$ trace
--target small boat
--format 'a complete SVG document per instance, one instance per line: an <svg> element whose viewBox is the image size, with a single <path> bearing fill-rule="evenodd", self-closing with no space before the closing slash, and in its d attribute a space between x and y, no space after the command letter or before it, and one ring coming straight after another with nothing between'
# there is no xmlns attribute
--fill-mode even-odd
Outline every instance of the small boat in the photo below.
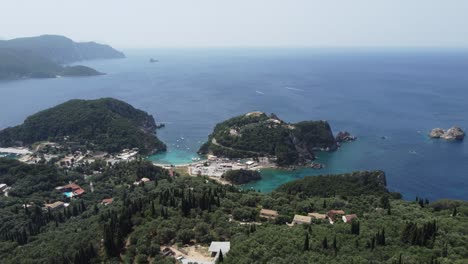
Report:
<svg viewBox="0 0 468 264"><path fill-rule="evenodd" d="M152 58L148 61L151 63L159 62L159 61L153 58Z"/></svg>

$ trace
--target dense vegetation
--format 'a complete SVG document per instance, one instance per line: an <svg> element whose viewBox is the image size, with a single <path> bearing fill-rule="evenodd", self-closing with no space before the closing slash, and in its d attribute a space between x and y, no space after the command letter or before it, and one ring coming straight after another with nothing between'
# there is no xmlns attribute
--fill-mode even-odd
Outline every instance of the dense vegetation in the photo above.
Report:
<svg viewBox="0 0 468 264"><path fill-rule="evenodd" d="M264 156L275 157L278 165L283 166L303 163L314 159L313 149L327 149L334 150L337 146L329 124L325 121L306 121L295 124L288 124L281 120L273 114L270 117L263 113L250 113L245 115L232 118L216 125L213 132L209 137L208 142L201 147L199 152L203 154L211 153L218 156L233 158L255 157Z"/></svg>
<svg viewBox="0 0 468 264"><path fill-rule="evenodd" d="M63 68L60 75L65 76L71 76L69 77L76 76L90 76L101 75L104 73L101 73L92 68L80 65L76 65L78 66L67 66Z"/></svg>
<svg viewBox="0 0 468 264"><path fill-rule="evenodd" d="M224 173L223 178L232 183L233 184L238 185L247 183L252 181L256 181L261 179L261 175L258 171L239 169L241 170L231 170Z"/></svg>
<svg viewBox="0 0 468 264"><path fill-rule="evenodd" d="M305 177L305 178L287 183L279 187L278 191L294 195L300 194L307 196L314 196L329 197L337 194L345 196L355 196L371 194L387 194L385 173L382 171L363 171L361 172L357 172L339 175L326 175Z"/></svg>
<svg viewBox="0 0 468 264"><path fill-rule="evenodd" d="M160 245L208 244L214 240L231 240L231 250L224 258L224 263L466 263L468 256L468 203L459 201L441 201L430 204L427 200L422 199L412 202L403 201L379 189L372 188L365 193L353 195L339 186L358 186L351 178L344 176L341 181L327 182L337 190L333 195L321 196L309 196L302 192L290 193L280 191L267 194L239 190L231 186L221 185L202 177L170 177L167 171L144 161L137 161L110 166L102 162L84 165L81 171L100 171L85 178L79 171L61 171L46 165L23 165L18 162L0 159L0 180L11 178L12 193L8 197L0 196L0 257L4 263L175 263L175 259L161 256ZM358 220L349 225L338 221L333 225L318 221L311 225L289 227L284 224L290 222L294 214L306 214L310 212L325 212L330 209L339 209L358 215ZM46 199L59 195L51 186L63 184L69 181L77 181L87 192L82 198L71 201L70 207L55 212L43 211L39 208ZM16 196L13 191L31 184L12 179L21 177L32 179L39 175L51 175L52 170L57 176L50 183L26 195ZM258 213L261 207L279 211L280 216L273 220L260 219ZM359 186L369 183L376 187L382 181L370 176L367 181L362 181ZM135 187L131 182L148 176L152 181ZM100 205L100 199L114 197L114 202L108 206ZM21 205L32 201L35 205L26 209ZM318 177L317 184L326 177ZM88 187L92 181L94 192Z"/></svg>
<svg viewBox="0 0 468 264"><path fill-rule="evenodd" d="M153 117L145 112L134 108L125 102L110 98L94 100L72 100L30 116L21 125L0 131L0 146L11 146L21 144L29 145L39 141L45 140L67 144L76 144L88 149L107 151L113 153L124 149L139 148L142 155L158 151L165 150L166 146L155 137L156 125Z"/></svg>
<svg viewBox="0 0 468 264"><path fill-rule="evenodd" d="M125 56L109 46L98 44L93 42L83 43L76 43L67 38L60 36L45 35L43 36L28 38L21 38L5 41L0 41L0 80L7 79L34 78L54 78L57 76L89 76L98 75L102 74L91 68L84 66L73 66L63 67L62 64L75 62L83 60L103 58L120 58Z"/></svg>

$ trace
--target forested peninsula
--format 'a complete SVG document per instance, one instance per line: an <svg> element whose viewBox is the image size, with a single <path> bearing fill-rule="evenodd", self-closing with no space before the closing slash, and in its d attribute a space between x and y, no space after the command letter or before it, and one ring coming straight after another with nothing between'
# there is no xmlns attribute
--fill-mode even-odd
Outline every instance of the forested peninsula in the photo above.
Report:
<svg viewBox="0 0 468 264"><path fill-rule="evenodd" d="M109 46L100 44L93 42L75 42L68 38L56 35L44 35L36 37L21 38L0 41L0 80L8 80L34 78L54 78L58 76L91 76L104 74L92 68L81 65L68 65L80 61L96 59L103 59L124 58L125 55Z"/></svg>

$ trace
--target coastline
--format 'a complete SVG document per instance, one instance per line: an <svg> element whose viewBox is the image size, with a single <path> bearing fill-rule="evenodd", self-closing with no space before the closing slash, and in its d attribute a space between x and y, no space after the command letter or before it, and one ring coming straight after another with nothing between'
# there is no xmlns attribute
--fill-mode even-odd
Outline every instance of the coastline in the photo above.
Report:
<svg viewBox="0 0 468 264"><path fill-rule="evenodd" d="M16 147L11 147L7 148L0 148L0 153L14 154L18 155L22 155L33 154L31 153L33 152L26 148Z"/></svg>

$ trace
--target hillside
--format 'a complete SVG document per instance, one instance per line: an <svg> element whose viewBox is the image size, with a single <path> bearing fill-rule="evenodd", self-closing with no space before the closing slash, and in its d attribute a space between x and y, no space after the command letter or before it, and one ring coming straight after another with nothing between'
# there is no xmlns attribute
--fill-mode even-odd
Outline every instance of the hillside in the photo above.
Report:
<svg viewBox="0 0 468 264"><path fill-rule="evenodd" d="M232 118L216 125L213 132L209 137L207 142L198 150L202 154L212 154L223 157L236 158L240 158L266 156L277 158L277 164L281 166L299 164L315 159L313 150L322 149L336 150L337 145L329 125L326 121L306 121L294 124L286 123L273 114L269 116L264 113L258 112L255 112Z"/></svg>
<svg viewBox="0 0 468 264"><path fill-rule="evenodd" d="M385 193L369 191L356 196L350 195L310 196L303 192L288 194L284 192L275 192L268 194L240 190L231 186L219 184L203 177L170 177L168 171L144 161L125 162L111 165L98 161L80 169L99 172L85 178L75 169L65 172L48 165L26 165L14 160L0 159L0 182L6 182L11 188L9 197L0 196L0 257L4 263L176 263L175 258L196 248L202 253L214 241L230 241L230 252L224 255L224 263L248 264L253 263L408 263L448 263L463 264L468 260L468 203L461 201L443 201L431 203L427 200L413 201L403 201ZM304 215L313 212L324 214L331 209L339 209L358 216L352 223L345 223L339 219L332 225L326 220L314 220L311 225L307 224L288 226L295 214ZM71 181L79 185L86 191L81 197L69 200L54 188ZM68 207L57 210L41 210L45 202L68 201ZM269 220L259 216L261 207L277 211L278 216ZM346 186L353 185L355 181L345 175L341 182L335 181L334 188L342 183ZM146 176L150 181L136 186L131 183ZM166 247L180 250L172 256L164 253ZM325 177L318 177L316 183L322 186L329 183ZM108 198L114 198L111 204L104 205L100 202ZM93 193L88 185L93 181ZM364 189L367 181L362 181Z"/></svg>
<svg viewBox="0 0 468 264"><path fill-rule="evenodd" d="M125 56L123 53L118 51L107 45L100 44L93 42L75 42L72 40L63 36L53 35L41 35L43 36L21 38L11 39L13 40L0 41L0 48L5 48L29 51L37 55L48 59L57 64L67 64L84 60L101 59L124 58Z"/></svg>
<svg viewBox="0 0 468 264"><path fill-rule="evenodd" d="M154 136L157 128L153 117L145 112L137 109L126 103L112 98L93 100L72 100L46 110L37 113L27 118L22 125L5 129L0 132L0 146L30 145L36 142L45 140L62 143L75 142L89 149L104 150L113 153L123 149L138 148L142 154L146 154L167 149L166 146Z"/></svg>
<svg viewBox="0 0 468 264"><path fill-rule="evenodd" d="M84 60L97 59L101 59L120 58L124 57L123 53L117 51L109 46L98 44L93 42L83 43L77 43L67 38L60 36L45 35L40 37L22 38L4 41L0 41L0 80L5 80L31 78L54 78L57 76L89 76L100 75L103 74L91 68L84 66L62 66L65 64Z"/></svg>
<svg viewBox="0 0 468 264"><path fill-rule="evenodd" d="M386 188L386 177L384 171L362 171L347 174L337 175L326 175L305 177L305 178L287 183L279 187L277 191L293 195L297 194L301 194L309 196L317 196L326 197L338 195L347 196L354 196L376 194L386 194L389 192Z"/></svg>

